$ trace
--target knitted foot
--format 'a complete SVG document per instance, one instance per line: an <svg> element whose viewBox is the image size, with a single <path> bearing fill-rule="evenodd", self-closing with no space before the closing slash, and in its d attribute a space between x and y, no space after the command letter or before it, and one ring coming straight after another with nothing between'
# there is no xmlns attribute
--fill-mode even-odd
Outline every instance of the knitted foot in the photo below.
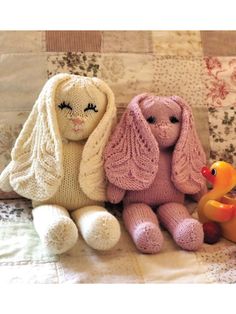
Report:
<svg viewBox="0 0 236 314"><path fill-rule="evenodd" d="M133 238L134 242L137 248L143 253L153 254L157 253L161 250L163 242L163 237L159 228L157 225L151 222L146 222L139 224L135 230L134 229Z"/></svg>
<svg viewBox="0 0 236 314"><path fill-rule="evenodd" d="M124 221L125 225L131 236L138 250L144 253L154 254L159 252L161 250L163 243L163 237L159 227L158 221L156 216L150 207L144 204L133 204L128 206L124 209L123 216Z"/></svg>
<svg viewBox="0 0 236 314"><path fill-rule="evenodd" d="M199 249L203 243L204 235L202 225L196 220L191 218L187 218L178 224L178 225L173 233L173 237L176 243L182 248L186 250L193 251L195 251Z"/></svg>
<svg viewBox="0 0 236 314"><path fill-rule="evenodd" d="M112 215L108 212L103 207L97 206L88 206L77 210L72 213L72 216L75 222L78 226L83 238L88 245L93 248L97 250L108 250L115 246L119 240L120 236L120 226L118 220Z"/></svg>
<svg viewBox="0 0 236 314"><path fill-rule="evenodd" d="M47 249L51 252L55 254L59 254L63 253L67 251L74 246L77 241L78 237L78 230L76 226L70 217L66 209L62 207L54 205L42 205L34 208L32 212L33 216L33 222L36 230L42 242Z"/></svg>
<svg viewBox="0 0 236 314"><path fill-rule="evenodd" d="M183 249L188 250L194 251L198 249L203 243L203 229L201 224L196 220L191 217L186 207L181 204L172 202L173 203L167 203L162 205L158 208L157 213L161 223L172 235L176 243Z"/></svg>

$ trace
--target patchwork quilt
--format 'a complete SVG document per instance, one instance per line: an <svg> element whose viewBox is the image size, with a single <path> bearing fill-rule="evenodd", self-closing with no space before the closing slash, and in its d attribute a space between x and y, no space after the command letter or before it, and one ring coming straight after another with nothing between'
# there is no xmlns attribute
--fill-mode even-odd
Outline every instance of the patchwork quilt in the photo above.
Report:
<svg viewBox="0 0 236 314"><path fill-rule="evenodd" d="M159 95L178 95L183 97L192 107L199 136L206 151L209 163L222 159L236 165L236 53L235 48L236 32L163 31L25 31L9 32L1 31L0 37L0 173L9 162L11 149L42 87L47 79L56 73L65 72L83 75L100 77L110 85L115 93L119 119L132 96L142 92L152 92ZM33 227L31 212L31 202L13 193L0 192L0 283L28 283L236 283L236 244L223 239L215 245L205 245L197 252L185 252L176 246L167 232L163 231L165 239L164 247L161 253L154 255L145 255L138 252L133 244L122 223L120 206L108 206L109 210L121 220L122 237L117 246L109 252L98 252L88 247L81 238L73 249L59 256L50 254L42 245ZM187 205L196 218L196 203L187 201Z"/></svg>

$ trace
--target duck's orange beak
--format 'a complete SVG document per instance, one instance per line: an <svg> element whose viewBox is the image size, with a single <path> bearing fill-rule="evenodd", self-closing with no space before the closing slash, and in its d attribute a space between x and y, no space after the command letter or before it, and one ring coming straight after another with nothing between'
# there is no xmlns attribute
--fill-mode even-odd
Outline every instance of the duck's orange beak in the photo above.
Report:
<svg viewBox="0 0 236 314"><path fill-rule="evenodd" d="M214 184L215 180L216 177L212 174L209 168L205 167L203 167L201 171L202 175L211 183Z"/></svg>

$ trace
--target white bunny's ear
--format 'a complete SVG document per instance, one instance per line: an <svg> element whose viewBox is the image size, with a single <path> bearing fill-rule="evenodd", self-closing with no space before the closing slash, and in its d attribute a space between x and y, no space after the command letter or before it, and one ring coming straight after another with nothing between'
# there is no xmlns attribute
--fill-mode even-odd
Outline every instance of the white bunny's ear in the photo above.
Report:
<svg viewBox="0 0 236 314"><path fill-rule="evenodd" d="M10 176L10 184L17 193L27 198L38 201L43 201L48 199L55 194L61 182L63 175L62 144L56 116L55 101L55 93L59 84L71 78L70 74L58 74L47 81L40 94L34 106L30 115L25 123L12 151L12 168Z"/></svg>
<svg viewBox="0 0 236 314"><path fill-rule="evenodd" d="M87 141L84 148L81 161L80 168L79 182L85 194L91 199L99 201L106 201L106 180L104 168L103 152L106 144L116 122L116 109L114 97L113 93L106 83L101 80L97 78L90 78L97 89L105 94L107 98L107 105L105 113L100 122L93 132L92 132Z"/></svg>

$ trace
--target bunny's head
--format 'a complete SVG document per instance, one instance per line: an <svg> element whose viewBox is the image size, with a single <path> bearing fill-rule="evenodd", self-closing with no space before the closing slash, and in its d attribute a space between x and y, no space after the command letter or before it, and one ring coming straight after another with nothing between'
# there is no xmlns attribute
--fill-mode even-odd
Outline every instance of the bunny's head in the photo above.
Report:
<svg viewBox="0 0 236 314"><path fill-rule="evenodd" d="M152 96L147 96L144 100L140 102L140 107L143 117L148 124L151 131L159 146L160 150L169 148L174 146L179 138L182 126L182 110L179 104L171 98L158 97Z"/></svg>
<svg viewBox="0 0 236 314"><path fill-rule="evenodd" d="M101 120L106 110L107 104L107 95L94 84L95 79L90 79L78 76L74 76L73 79L65 81L58 85L55 95L55 101L56 115L61 136L65 139L75 141L87 139Z"/></svg>
<svg viewBox="0 0 236 314"><path fill-rule="evenodd" d="M12 151L12 169L10 177L10 182L14 190L23 196L38 201L48 200L57 190L61 182L63 175L63 141L79 141L83 140L85 144L80 165L80 172L78 180L85 194L92 199L101 201L105 199L105 177L103 167L103 150L110 134L116 118L116 109L114 101L114 95L108 86L101 80L97 78L91 78L74 75L64 74L58 74L48 80L41 92L34 106L30 115L25 123Z"/></svg>
<svg viewBox="0 0 236 314"><path fill-rule="evenodd" d="M140 190L147 189L153 181L158 171L158 167L159 155L162 150L170 150L172 153L172 170L171 179L177 189L186 194L194 194L200 191L205 183L201 175L201 168L206 162L206 158L194 126L193 116L191 109L182 98L177 96L167 97L159 97L149 94L142 94L135 97L129 105L108 144L105 151L105 168L107 176L110 182L123 189L130 190Z"/></svg>

